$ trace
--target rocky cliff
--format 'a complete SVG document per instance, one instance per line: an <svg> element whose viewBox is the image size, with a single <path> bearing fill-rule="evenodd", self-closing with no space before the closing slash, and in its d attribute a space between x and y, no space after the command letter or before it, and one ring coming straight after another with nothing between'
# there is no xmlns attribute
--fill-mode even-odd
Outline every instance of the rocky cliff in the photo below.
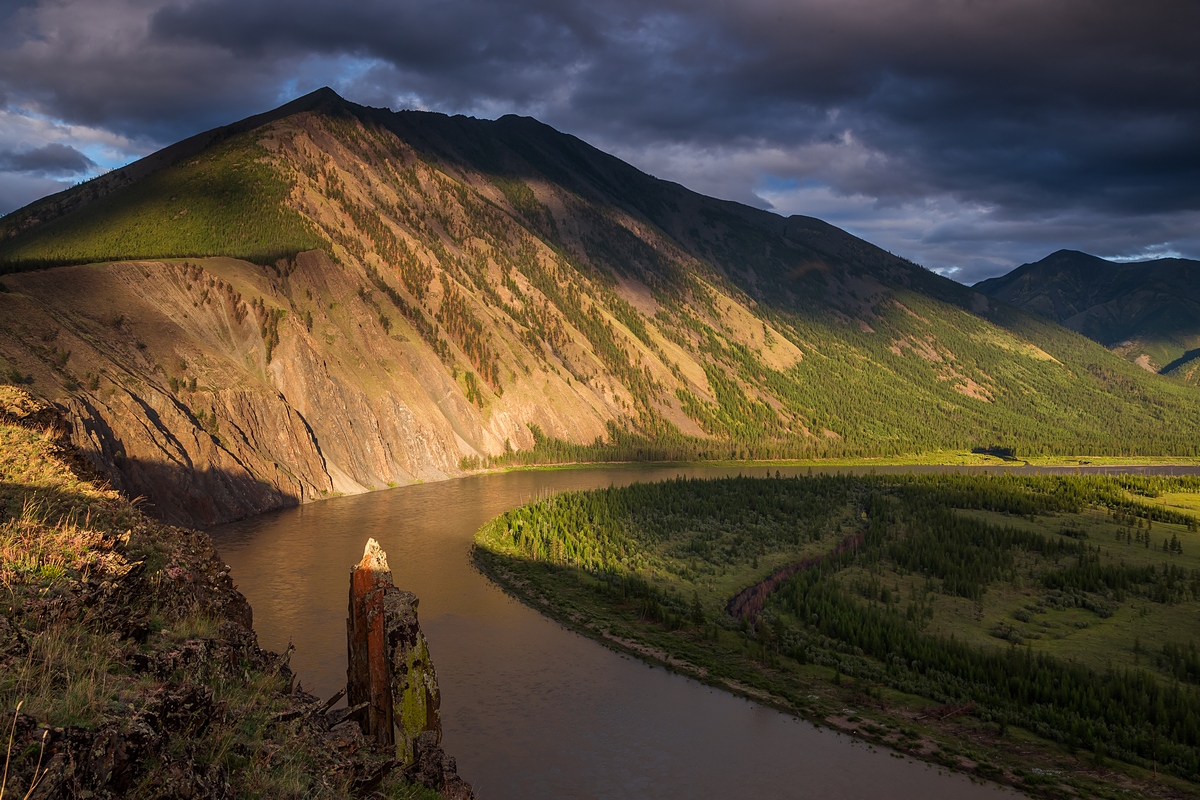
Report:
<svg viewBox="0 0 1200 800"><path fill-rule="evenodd" d="M251 624L251 610L205 533L168 526L145 516L117 493L87 480L86 464L64 435L66 425L53 408L11 387L0 387L0 578L6 589L0 616L0 711L5 731L0 796L68 800L120 798L219 800L246 796L344 798L380 790L384 796L432 800L440 795L413 782L444 780L444 772L400 769L393 749L377 747L343 711L304 691L282 655L261 650Z"/></svg>
<svg viewBox="0 0 1200 800"><path fill-rule="evenodd" d="M292 503L457 475L461 459L533 444L529 421L562 438L591 440L604 433L604 423L618 415L595 391L569 392L563 377L546 368L526 374L509 356L508 387L502 398L476 383L476 401L468 400L467 364L443 362L396 314L378 310L386 298L315 250L275 269L229 259L120 263L39 271L6 278L10 292L0 296L0 353L28 370L33 388L50 389L71 423L73 439L122 492L149 499L158 515L173 522L208 525Z"/></svg>

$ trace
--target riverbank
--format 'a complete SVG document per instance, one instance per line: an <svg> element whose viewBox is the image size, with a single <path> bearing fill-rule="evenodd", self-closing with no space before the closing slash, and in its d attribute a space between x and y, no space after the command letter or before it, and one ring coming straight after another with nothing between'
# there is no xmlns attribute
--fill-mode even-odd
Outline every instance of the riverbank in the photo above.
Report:
<svg viewBox="0 0 1200 800"><path fill-rule="evenodd" d="M56 411L14 387L0 386L0 580L6 590L0 617L0 712L4 720L7 770L0 794L51 798L282 797L340 798L356 794L411 800L431 800L439 795L407 781L389 754L374 749L353 723L342 722L325 701L305 691L288 666L290 651L281 655L259 648L250 608L206 534L150 520L125 498L98 485L66 442Z"/></svg>
<svg viewBox="0 0 1200 800"><path fill-rule="evenodd" d="M638 461L592 461L502 466L492 468L469 470L468 474L496 474L525 471L547 471L604 468L726 468L749 467L823 470L844 468L857 469L915 467L963 467L1008 469L1022 467L1055 469L1092 468L1119 468L1194 467L1200 470L1200 458L1165 456L1128 457L1106 456L1033 456L1026 458L1008 458L967 451L939 451L930 453L898 457L761 460L666 461L662 462Z"/></svg>
<svg viewBox="0 0 1200 800"><path fill-rule="evenodd" d="M579 532L590 526L586 536L541 541L548 547L543 558L532 558L504 536L513 533L495 520L478 533L474 561L493 580L522 602L597 641L712 685L892 749L896 755L921 759L1044 797L1194 797L1200 786L1156 770L1114 760L1099 747L1081 751L1077 745L1057 742L952 697L906 690L850 644L844 653L834 641L810 648L803 658L792 658L795 621L780 614L763 625L743 627L724 615L724 605L737 589L760 580L782 565L828 550L857 515L830 516L828 534L726 559L726 570L708 571L697 558L699 540L673 540L659 524L646 549L635 547L606 527L598 506L588 506L587 526L571 517L555 518L550 528ZM1140 653L1131 652L1129 626L1135 621L1185 636L1192 624L1172 606L1114 610L1100 623L1090 611L1048 609L1026 626L1016 615L1029 601L1016 583L993 587L985 603L947 596L921 595L919 615L930 610L929 631L974 645L998 647L996 630L1038 636L1039 653L1048 649L1073 663L1098 641L1096 670L1144 661L1161 645L1142 634ZM1068 545L1075 540L1058 532L1074 524L1102 548L1120 526L1108 516L1088 513L1075 518L1037 517L1030 530ZM840 579L848 587L877 578L895 600L869 602L880 609L901 609L900 598L921 587L884 568L882 573L853 568ZM1187 540L1186 552L1193 550L1194 534L1184 526L1154 522L1154 536L1176 533ZM620 550L630 570L600 568L603 546ZM1122 544L1118 556L1130 560L1150 549ZM531 542L538 539L525 516L504 515L515 526L519 519ZM1029 558L1018 566L1023 575L1036 565ZM658 498L662 507L670 506L670 498Z"/></svg>

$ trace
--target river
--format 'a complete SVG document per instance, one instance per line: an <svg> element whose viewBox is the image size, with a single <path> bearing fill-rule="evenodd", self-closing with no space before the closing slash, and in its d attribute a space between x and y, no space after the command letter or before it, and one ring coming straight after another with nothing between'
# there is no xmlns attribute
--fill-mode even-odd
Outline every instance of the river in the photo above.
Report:
<svg viewBox="0 0 1200 800"><path fill-rule="evenodd" d="M774 474L774 468L620 467L481 475L330 500L267 514L210 531L238 586L251 602L262 646L279 651L296 644L291 663L305 688L327 698L345 684L348 573L371 536L385 548L397 584L420 597L419 616L440 679L445 747L483 800L554 798L864 798L1013 798L1012 790L978 783L710 688L698 682L620 654L575 633L510 598L473 568L469 554L475 530L501 512L548 493L676 477ZM780 469L786 475L808 470Z"/></svg>

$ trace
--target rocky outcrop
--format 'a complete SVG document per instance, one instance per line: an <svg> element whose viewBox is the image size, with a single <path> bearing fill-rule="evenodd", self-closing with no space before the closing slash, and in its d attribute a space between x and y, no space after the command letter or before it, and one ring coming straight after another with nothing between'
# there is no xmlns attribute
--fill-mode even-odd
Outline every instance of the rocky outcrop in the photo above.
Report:
<svg viewBox="0 0 1200 800"><path fill-rule="evenodd" d="M47 800L146 798L209 800L251 796L339 799L355 796L411 796L415 779L444 788L446 797L465 797L452 762L428 736L416 742L409 774L399 768L393 747L381 747L341 710L303 690L288 665L288 656L259 648L249 606L205 533L171 527L146 517L118 494L81 479L75 455L53 408L11 387L0 386L0 524L0 579L6 590L0 617L0 757L5 763L0 796Z"/></svg>
<svg viewBox="0 0 1200 800"><path fill-rule="evenodd" d="M368 539L362 560L351 570L347 629L348 657L346 696L350 715L361 723L364 733L383 747L394 748L398 762L420 783L453 799L475 797L469 785L458 776L455 761L441 750L440 690L426 640L417 621L417 596L395 586L385 553L374 539Z"/></svg>

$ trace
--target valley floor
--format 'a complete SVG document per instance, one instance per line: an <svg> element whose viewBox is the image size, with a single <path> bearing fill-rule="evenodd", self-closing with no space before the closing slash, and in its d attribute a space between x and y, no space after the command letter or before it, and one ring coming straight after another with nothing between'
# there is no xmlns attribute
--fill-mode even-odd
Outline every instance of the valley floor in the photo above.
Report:
<svg viewBox="0 0 1200 800"><path fill-rule="evenodd" d="M1007 458L966 451L935 451L927 453L895 457L862 457L798 459L675 461L665 462L627 461L613 462L582 461L571 463L554 463L506 466L471 471L481 473L532 470L586 469L602 464L606 467L627 466L631 468L672 466L689 467L740 467L811 468L818 471L834 468L906 467L910 466L998 468L1031 467L1058 469L1078 467L1128 469L1163 467L1200 468L1200 458L1169 456L1145 456L1129 457L1107 456L1038 456Z"/></svg>
<svg viewBox="0 0 1200 800"><path fill-rule="evenodd" d="M895 756L923 759L1041 797L1197 797L1195 720L1175 726L1175 766L1169 768L1162 739L1138 756L1136 742L1162 722L1113 717L1087 728L1088 712L1065 705L1040 717L1030 708L1057 700L1021 684L1008 696L978 676L1014 657L1013 681L1074 683L1074 698L1137 684L1148 695L1127 701L1131 708L1166 691L1176 704L1196 708L1196 614L1200 597L1200 540L1194 516L1200 505L1200 486L1191 478L1150 495L1149 484L1122 489L1113 478L1028 479L936 476L881 484L874 478L690 481L560 496L506 514L479 531L475 558L484 571L513 595L591 638L711 684L893 749ZM730 614L732 597L796 563L804 566L750 598L745 620ZM987 497L995 480L1007 482L1008 501ZM940 505L950 516L918 516ZM887 525L871 525L886 512Z"/></svg>

